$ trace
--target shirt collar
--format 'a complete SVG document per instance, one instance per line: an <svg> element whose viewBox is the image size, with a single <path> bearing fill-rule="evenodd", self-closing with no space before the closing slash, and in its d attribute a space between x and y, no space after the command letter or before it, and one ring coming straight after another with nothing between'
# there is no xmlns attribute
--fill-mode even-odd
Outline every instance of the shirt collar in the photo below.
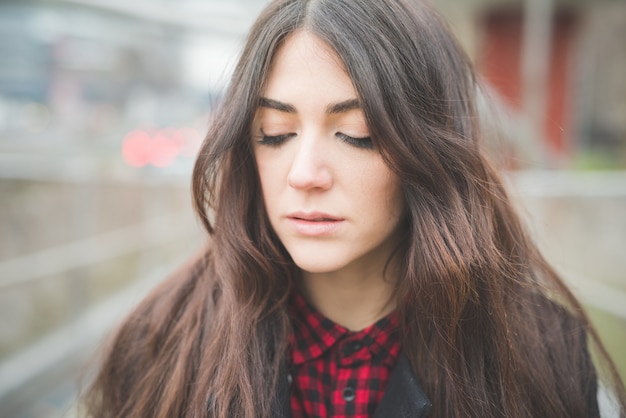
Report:
<svg viewBox="0 0 626 418"><path fill-rule="evenodd" d="M365 361L374 356L395 361L399 352L399 337L397 331L399 320L395 312L379 320L375 323L360 331L353 332L331 321L310 305L300 293L294 291L289 302L289 312L292 319L293 331L290 337L291 360L294 367L321 357L335 346L343 352L340 361L345 364L349 364L359 361Z"/></svg>

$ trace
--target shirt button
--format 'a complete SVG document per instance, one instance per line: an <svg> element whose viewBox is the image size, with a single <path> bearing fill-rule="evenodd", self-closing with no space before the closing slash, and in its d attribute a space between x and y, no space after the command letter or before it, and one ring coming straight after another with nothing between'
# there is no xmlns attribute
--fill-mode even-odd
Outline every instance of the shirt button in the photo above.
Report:
<svg viewBox="0 0 626 418"><path fill-rule="evenodd" d="M344 355L348 356L355 353L360 350L363 346L362 342L360 341L352 341L347 344L344 348Z"/></svg>
<svg viewBox="0 0 626 418"><path fill-rule="evenodd" d="M355 397L355 391L352 387L348 386L343 389L342 394L343 398L346 402L350 402L354 401Z"/></svg>
<svg viewBox="0 0 626 418"><path fill-rule="evenodd" d="M293 381L293 378L291 373L290 372L287 376L287 380L289 385L291 385Z"/></svg>
<svg viewBox="0 0 626 418"><path fill-rule="evenodd" d="M362 342L360 341L354 341L351 345L352 351L355 352L359 351L363 346Z"/></svg>

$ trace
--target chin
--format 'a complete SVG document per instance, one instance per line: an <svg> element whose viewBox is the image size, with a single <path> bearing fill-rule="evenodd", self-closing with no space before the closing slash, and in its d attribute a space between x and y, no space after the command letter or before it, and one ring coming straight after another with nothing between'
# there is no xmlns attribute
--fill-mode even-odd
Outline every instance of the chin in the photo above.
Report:
<svg viewBox="0 0 626 418"><path fill-rule="evenodd" d="M329 273L337 271L346 266L345 260L338 260L327 257L306 257L302 256L300 257L296 256L292 256L292 258L297 267L302 270L309 273L318 274Z"/></svg>
<svg viewBox="0 0 626 418"><path fill-rule="evenodd" d="M321 274L334 272L341 269L342 265L328 265L328 263L309 263L305 262L303 263L295 262L296 266L301 270L308 273L317 274Z"/></svg>

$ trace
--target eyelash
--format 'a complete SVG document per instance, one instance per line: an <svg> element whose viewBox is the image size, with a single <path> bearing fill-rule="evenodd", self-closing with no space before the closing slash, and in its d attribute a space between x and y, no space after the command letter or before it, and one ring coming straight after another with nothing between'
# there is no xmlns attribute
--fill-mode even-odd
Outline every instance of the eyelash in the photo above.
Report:
<svg viewBox="0 0 626 418"><path fill-rule="evenodd" d="M345 134L338 132L336 136L347 143L358 148L365 149L374 149L373 143L370 137L352 137Z"/></svg>
<svg viewBox="0 0 626 418"><path fill-rule="evenodd" d="M288 139L295 134L286 134L271 136L265 135L262 131L258 141L259 144L268 146L273 147L277 147L281 145Z"/></svg>
<svg viewBox="0 0 626 418"><path fill-rule="evenodd" d="M352 137L339 132L335 134L338 138L352 146L362 149L374 149L373 143L370 137ZM259 144L268 146L273 147L278 147L284 143L287 140L296 135L292 133L272 136L265 135L261 130L261 135L258 140Z"/></svg>

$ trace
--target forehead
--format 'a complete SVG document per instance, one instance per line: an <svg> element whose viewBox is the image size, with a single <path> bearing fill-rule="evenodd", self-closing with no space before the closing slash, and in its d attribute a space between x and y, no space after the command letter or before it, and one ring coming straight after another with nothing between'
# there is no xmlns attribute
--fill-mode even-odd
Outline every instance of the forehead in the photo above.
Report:
<svg viewBox="0 0 626 418"><path fill-rule="evenodd" d="M305 31L301 30L288 36L284 42L279 48L273 58L263 91L264 96L280 100L285 100L303 95L313 95L331 102L344 100L348 98L356 98L356 93L351 80L341 60L335 52L327 43L317 36Z"/></svg>

